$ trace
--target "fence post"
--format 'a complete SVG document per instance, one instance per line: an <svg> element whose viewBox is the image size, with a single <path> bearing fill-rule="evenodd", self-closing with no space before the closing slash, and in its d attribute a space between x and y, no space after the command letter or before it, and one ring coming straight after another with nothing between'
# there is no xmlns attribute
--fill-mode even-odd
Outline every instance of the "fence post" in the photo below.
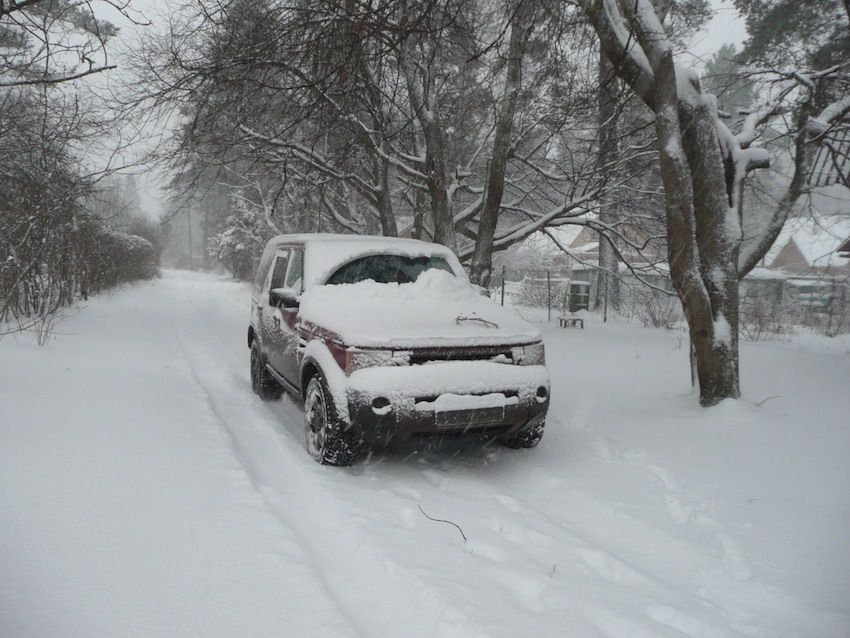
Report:
<svg viewBox="0 0 850 638"><path fill-rule="evenodd" d="M550 271L547 270L547 305L548 311L547 316L547 320L551 323L552 296L551 295L551 276Z"/></svg>
<svg viewBox="0 0 850 638"><path fill-rule="evenodd" d="M603 322L607 322L608 314L608 305L609 285L610 273L606 272L603 278L604 282L603 314Z"/></svg>
<svg viewBox="0 0 850 638"><path fill-rule="evenodd" d="M502 270L502 275L501 298L501 305L504 306L505 292L506 265L503 265Z"/></svg>
<svg viewBox="0 0 850 638"><path fill-rule="evenodd" d="M186 213L187 219L188 241L188 248L189 270L194 271L193 254L193 246L192 229L191 206L187 206Z"/></svg>

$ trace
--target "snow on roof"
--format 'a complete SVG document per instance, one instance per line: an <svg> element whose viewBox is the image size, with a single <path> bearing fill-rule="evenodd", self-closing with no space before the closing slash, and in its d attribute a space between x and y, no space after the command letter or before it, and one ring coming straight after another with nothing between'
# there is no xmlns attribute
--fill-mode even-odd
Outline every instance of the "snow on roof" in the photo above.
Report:
<svg viewBox="0 0 850 638"><path fill-rule="evenodd" d="M570 224L562 224L564 225L546 227L545 232L541 230L535 232L520 243L524 246L540 248L552 252L560 252L555 242L557 242L565 248L576 250L584 250L584 246L578 247L573 245L587 227L586 225ZM588 218L593 218L593 215L587 215Z"/></svg>
<svg viewBox="0 0 850 638"><path fill-rule="evenodd" d="M272 239L270 243L276 246L290 244L301 244L305 245L304 280L305 288L313 284L321 282L338 267L360 256L381 253L410 256L440 256L445 258L457 276L465 279L466 275L455 254L448 248L442 245L413 239L378 236L311 233L307 234L279 235Z"/></svg>
<svg viewBox="0 0 850 638"><path fill-rule="evenodd" d="M305 288L322 281L338 267L362 255L383 253L410 256L440 256L444 258L458 277L468 279L455 254L445 246L413 239L380 236L312 233L278 235L269 240L258 265L255 281L255 289L259 289L277 250L290 245L305 245L304 274L303 281Z"/></svg>
<svg viewBox="0 0 850 638"><path fill-rule="evenodd" d="M552 227L547 229L550 234L563 246L568 247L577 239L586 226L576 225L561 225L563 226Z"/></svg>
<svg viewBox="0 0 850 638"><path fill-rule="evenodd" d="M576 251L588 253L595 252L599 250L599 241L592 241L581 245L571 247Z"/></svg>
<svg viewBox="0 0 850 638"><path fill-rule="evenodd" d="M787 279L787 275L779 271L761 267L755 267L746 276L745 280L783 280Z"/></svg>
<svg viewBox="0 0 850 638"><path fill-rule="evenodd" d="M773 246L765 257L765 263L772 264L782 250L792 239L809 266L824 266L837 263L841 264L846 263L845 258L839 257L837 253L838 248L850 237L850 215L815 215L813 216L789 219Z"/></svg>
<svg viewBox="0 0 850 638"><path fill-rule="evenodd" d="M374 244L407 246L416 245L425 245L434 246L429 242L406 238L398 238L374 235L364 235L321 233L301 233L299 234L287 234L275 236L272 241L279 244L286 243L332 243L339 246L347 244L351 245Z"/></svg>

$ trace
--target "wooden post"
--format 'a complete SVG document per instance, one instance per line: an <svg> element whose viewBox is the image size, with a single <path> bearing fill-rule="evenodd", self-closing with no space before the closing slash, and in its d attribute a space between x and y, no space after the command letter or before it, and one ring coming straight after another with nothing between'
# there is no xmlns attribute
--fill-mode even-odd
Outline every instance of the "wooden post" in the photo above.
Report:
<svg viewBox="0 0 850 638"><path fill-rule="evenodd" d="M194 270L193 259L193 251L192 242L193 244L192 230L191 207L187 206L187 218L188 240L188 248L189 266L189 270Z"/></svg>
<svg viewBox="0 0 850 638"><path fill-rule="evenodd" d="M505 292L506 265L505 267L503 264L502 271L502 276L501 299L501 305L504 306Z"/></svg>

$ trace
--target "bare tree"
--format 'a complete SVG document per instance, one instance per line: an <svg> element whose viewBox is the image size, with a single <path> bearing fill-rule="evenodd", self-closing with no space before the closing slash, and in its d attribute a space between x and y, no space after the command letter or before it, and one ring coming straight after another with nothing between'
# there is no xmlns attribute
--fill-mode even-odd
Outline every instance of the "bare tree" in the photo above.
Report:
<svg viewBox="0 0 850 638"><path fill-rule="evenodd" d="M231 214L221 214L214 236L233 237L226 225L247 215L245 193L252 193L251 206L270 228L406 234L451 245L472 264L473 278L484 283L490 276L492 254L548 226L566 223L590 225L612 237L625 237L618 250L641 251L645 242L626 231L642 217L602 222L591 215L605 189L626 189L654 151L634 140L608 164L619 169L611 179L600 178L595 124L590 123L597 79L592 63L593 47L574 7L539 0L398 2L241 0L226 3L194 0L173 16L168 34L152 37L137 58L136 101L177 115L180 134L161 153L181 177L178 189L202 191L223 185L232 190ZM636 187L635 199L646 198Z"/></svg>
<svg viewBox="0 0 850 638"><path fill-rule="evenodd" d="M0 3L0 255L0 321L18 320L20 326L40 326L39 339L42 343L61 308L80 296L155 269L155 250L147 240L111 231L89 206L103 170L85 170L80 159L87 144L104 135L107 119L88 94L68 89L68 83L112 68L107 53L107 42L118 31L110 23L94 18L93 7L100 2L127 15L127 3L104 0L28 0Z"/></svg>
<svg viewBox="0 0 850 638"><path fill-rule="evenodd" d="M702 404L708 406L740 395L738 356L738 281L758 263L780 231L788 212L803 192L813 144L819 134L818 123L827 127L847 113L850 100L838 101L813 118L812 97L805 85L783 88L773 105L748 115L739 133L733 135L718 115L715 98L703 92L697 74L674 64L674 47L651 0L583 0L583 6L615 71L654 113L662 177L665 191L668 255L671 276L690 329ZM765 150L752 146L758 126L782 111L781 102L799 87L804 91L797 108L795 172L785 197L766 219L753 219L744 208L742 194L748 172L768 165L769 158Z"/></svg>
<svg viewBox="0 0 850 638"><path fill-rule="evenodd" d="M98 4L109 5L126 17L131 18L128 10L129 2L120 0L2 0L0 4L0 42L3 52L0 56L0 89L6 87L61 84L115 68L109 59L107 43L118 31L110 22L95 18L94 6Z"/></svg>

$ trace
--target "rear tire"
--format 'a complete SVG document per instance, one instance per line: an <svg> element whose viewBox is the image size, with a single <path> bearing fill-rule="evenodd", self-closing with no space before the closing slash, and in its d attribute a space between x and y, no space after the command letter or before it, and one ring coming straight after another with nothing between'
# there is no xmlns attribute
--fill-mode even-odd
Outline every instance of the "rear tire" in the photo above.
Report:
<svg viewBox="0 0 850 638"><path fill-rule="evenodd" d="M305 395L305 433L307 452L320 464L336 466L349 466L354 462L363 446L359 436L338 417L335 405L323 377L316 373L309 381Z"/></svg>
<svg viewBox="0 0 850 638"><path fill-rule="evenodd" d="M532 448L538 445L542 438L545 426L545 420L541 420L531 428L500 439L500 443L506 447L514 449L523 449Z"/></svg>
<svg viewBox="0 0 850 638"><path fill-rule="evenodd" d="M280 398L283 391L282 387L266 368L266 362L258 343L256 339L251 343L250 370L252 390L264 401L275 400Z"/></svg>

